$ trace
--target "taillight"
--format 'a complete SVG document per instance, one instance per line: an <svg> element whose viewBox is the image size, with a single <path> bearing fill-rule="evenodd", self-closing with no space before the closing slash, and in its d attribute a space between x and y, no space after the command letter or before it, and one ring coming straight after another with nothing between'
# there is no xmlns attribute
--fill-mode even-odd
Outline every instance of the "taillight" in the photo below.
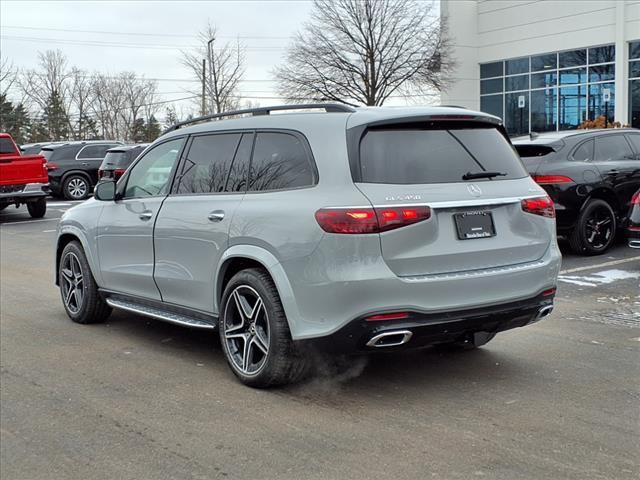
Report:
<svg viewBox="0 0 640 480"><path fill-rule="evenodd" d="M114 172L114 177L116 180L126 172L126 169L115 169Z"/></svg>
<svg viewBox="0 0 640 480"><path fill-rule="evenodd" d="M640 205L640 191L638 191L632 196L631 203L633 205Z"/></svg>
<svg viewBox="0 0 640 480"><path fill-rule="evenodd" d="M431 215L431 209L426 206L403 206L398 207L354 208L325 208L318 210L315 214L315 218L322 229L329 233L352 234L378 233L395 229L429 219Z"/></svg>
<svg viewBox="0 0 640 480"><path fill-rule="evenodd" d="M532 177L535 182L541 185L563 184L570 183L574 183L572 179L569 177L561 175L533 175Z"/></svg>
<svg viewBox="0 0 640 480"><path fill-rule="evenodd" d="M521 201L521 206L523 211L533 214L551 218L555 218L555 210L553 202L547 195L543 197L538 197L525 199Z"/></svg>
<svg viewBox="0 0 640 480"><path fill-rule="evenodd" d="M55 163L49 162L45 164L48 171L50 171L55 170L59 168L59 165Z"/></svg>
<svg viewBox="0 0 640 480"><path fill-rule="evenodd" d="M555 295L556 291L556 287L552 287L552 288L547 289L542 292L542 296L550 296Z"/></svg>
<svg viewBox="0 0 640 480"><path fill-rule="evenodd" d="M98 171L98 178L102 178L104 175L104 170L100 169Z"/></svg>

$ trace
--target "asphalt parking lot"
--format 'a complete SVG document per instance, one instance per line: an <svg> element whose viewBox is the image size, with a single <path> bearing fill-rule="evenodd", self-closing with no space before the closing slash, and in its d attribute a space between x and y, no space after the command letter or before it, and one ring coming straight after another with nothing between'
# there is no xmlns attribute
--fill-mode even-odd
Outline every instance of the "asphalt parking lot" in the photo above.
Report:
<svg viewBox="0 0 640 480"><path fill-rule="evenodd" d="M116 312L106 324L87 326L73 324L64 313L53 279L53 244L57 219L73 202L51 201L46 218L32 221L24 208L0 211L0 245L1 458L3 479L201 479L222 478L288 479L471 479L637 479L640 469L640 252L621 244L597 259L576 257L566 250L555 310L552 316L533 326L504 333L481 350L455 353L433 350L355 360L352 369L337 376L326 374L287 389L260 391L241 386L227 368L214 334L189 330L126 313Z"/></svg>

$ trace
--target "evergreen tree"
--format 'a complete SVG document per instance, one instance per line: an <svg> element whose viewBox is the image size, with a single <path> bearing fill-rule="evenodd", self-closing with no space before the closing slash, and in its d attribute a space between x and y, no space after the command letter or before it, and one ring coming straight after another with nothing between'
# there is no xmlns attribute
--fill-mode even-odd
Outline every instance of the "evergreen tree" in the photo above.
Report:
<svg viewBox="0 0 640 480"><path fill-rule="evenodd" d="M151 115L147 121L145 128L145 142L152 142L161 135L161 131L159 122L157 120L154 115Z"/></svg>
<svg viewBox="0 0 640 480"><path fill-rule="evenodd" d="M47 104L44 110L43 120L45 122L50 141L51 140L55 141L60 140L65 140L69 138L69 123L68 118L62 103L59 93L54 91L51 95Z"/></svg>

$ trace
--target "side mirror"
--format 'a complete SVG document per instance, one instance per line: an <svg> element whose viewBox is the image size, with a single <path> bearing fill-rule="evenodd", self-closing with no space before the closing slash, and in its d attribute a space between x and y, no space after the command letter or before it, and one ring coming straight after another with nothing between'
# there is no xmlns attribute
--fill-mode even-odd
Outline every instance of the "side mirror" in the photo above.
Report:
<svg viewBox="0 0 640 480"><path fill-rule="evenodd" d="M106 180L100 182L96 185L94 193L94 197L98 200L103 201L112 201L115 199L116 187L116 182L112 180Z"/></svg>

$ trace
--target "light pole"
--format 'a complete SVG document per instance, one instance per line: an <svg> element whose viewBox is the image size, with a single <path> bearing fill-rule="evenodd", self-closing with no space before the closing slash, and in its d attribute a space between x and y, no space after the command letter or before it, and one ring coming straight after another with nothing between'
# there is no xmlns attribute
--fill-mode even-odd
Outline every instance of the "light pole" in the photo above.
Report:
<svg viewBox="0 0 640 480"><path fill-rule="evenodd" d="M213 61L213 59L211 44L214 42L215 38L216 37L211 37L207 43L207 53L209 64L209 79L210 87L213 91L212 79ZM211 107L211 111L213 111L213 100L212 103Z"/></svg>

